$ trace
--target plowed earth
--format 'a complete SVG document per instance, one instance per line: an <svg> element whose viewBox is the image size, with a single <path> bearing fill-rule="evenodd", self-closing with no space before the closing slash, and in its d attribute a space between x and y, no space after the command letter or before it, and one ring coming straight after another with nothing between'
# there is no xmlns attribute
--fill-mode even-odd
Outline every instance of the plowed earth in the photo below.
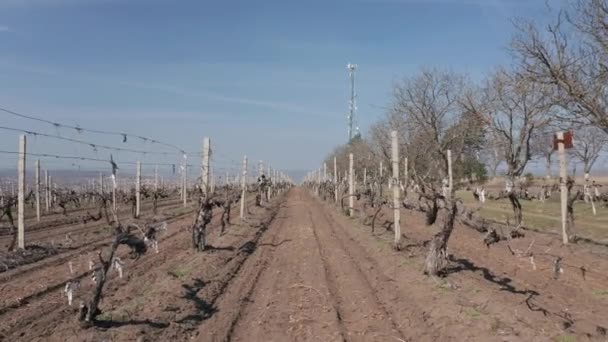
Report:
<svg viewBox="0 0 608 342"><path fill-rule="evenodd" d="M403 250L395 251L391 248L392 232L378 227L375 233L302 189L296 188L260 208L252 205L246 222L239 223L237 210L233 210L233 222L224 235L219 235L219 216L214 217L208 239L212 246L204 252L195 252L190 245L192 215L172 221L166 234L161 237L159 253L149 252L138 260L130 260L120 253L125 261L125 275L121 280L113 271L107 284L97 327L81 329L76 320L77 304L93 287L84 258L73 258L73 267L82 284L72 307L68 306L62 288L70 276L66 260L59 255L44 259L45 267L16 268L5 273L0 281L0 339L10 341L431 341L605 341L608 324L608 261L602 251L579 246L563 247L555 237L528 232L525 238L514 240L514 248L524 250L529 246L536 254L533 266L529 259L512 256L503 241L489 248L482 243L483 235L458 225L449 244L450 262L444 277L434 279L421 274L427 243L437 227L425 227L422 214L402 211ZM562 270L556 279L553 271L555 256L562 256Z"/></svg>

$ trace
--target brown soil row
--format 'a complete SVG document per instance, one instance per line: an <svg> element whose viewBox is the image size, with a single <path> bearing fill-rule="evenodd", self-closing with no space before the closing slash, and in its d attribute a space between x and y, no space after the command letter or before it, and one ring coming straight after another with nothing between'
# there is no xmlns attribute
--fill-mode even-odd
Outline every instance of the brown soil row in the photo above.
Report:
<svg viewBox="0 0 608 342"><path fill-rule="evenodd" d="M297 187L264 208L252 207L247 223L231 225L223 236L219 236L218 217L214 219L209 238L212 248L200 254L191 248L189 227L192 217L173 222L160 244L160 253L148 253L138 261L127 261L125 278L119 280L113 272L102 305L102 326L82 330L76 321L76 308L68 306L59 287L0 315L0 339L13 341L605 341L608 316L608 261L584 246L562 246L553 236L528 232L525 238L514 240L514 248L525 250L530 244L535 256L535 267L529 259L512 256L503 241L488 249L482 242L483 236L469 228L457 226L449 245L450 262L443 277L434 279L421 274L427 244L438 228L424 226L424 217L419 213L402 211L403 250L392 250L393 232L380 227L372 235L369 227L363 225ZM67 265L57 264L38 270L30 281L10 281L3 286L14 285L7 293L13 298L36 290L35 281L60 280L67 276ZM556 280L552 267L556 256L561 256L563 271ZM83 286L75 303L91 290L91 280L83 276ZM390 219L390 212L383 212L379 220ZM584 278L580 267L586 270Z"/></svg>

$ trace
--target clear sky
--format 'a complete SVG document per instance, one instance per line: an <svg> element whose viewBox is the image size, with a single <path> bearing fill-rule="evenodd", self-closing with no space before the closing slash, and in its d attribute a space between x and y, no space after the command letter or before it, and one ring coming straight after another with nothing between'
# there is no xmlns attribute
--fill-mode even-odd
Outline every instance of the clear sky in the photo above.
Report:
<svg viewBox="0 0 608 342"><path fill-rule="evenodd" d="M235 167L245 152L253 159L269 159L276 167L286 169L313 169L335 145L346 141L346 115L348 107L348 62L358 64L358 121L363 131L380 115L389 101L392 81L413 73L421 66L436 66L469 73L475 80L499 64L509 62L507 47L513 28L512 17L542 18L546 13L545 0L371 0L281 1L75 0L0 0L0 107L80 126L137 133L173 143L189 151L199 151L203 136L211 136L219 168ZM31 152L105 157L110 153L36 137L28 147ZM35 129L120 146L120 139L86 134L82 135L10 117L0 112L0 125ZM0 150L17 150L17 134L0 131ZM14 165L14 158L0 155L0 167ZM147 156L143 160L175 162L177 157L162 158ZM158 147L130 142L128 146L153 149ZM121 155L122 160L143 159L136 155Z"/></svg>

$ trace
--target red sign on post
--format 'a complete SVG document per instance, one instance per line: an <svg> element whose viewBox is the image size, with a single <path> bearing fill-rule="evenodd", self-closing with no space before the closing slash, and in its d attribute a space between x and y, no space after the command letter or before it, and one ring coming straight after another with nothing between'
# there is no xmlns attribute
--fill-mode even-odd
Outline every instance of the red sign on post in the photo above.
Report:
<svg viewBox="0 0 608 342"><path fill-rule="evenodd" d="M558 150L558 143L562 142L564 144L564 148L567 149L573 148L573 134L571 131L567 131L563 133L563 139L560 141L557 134L554 134L553 141L553 148L554 150Z"/></svg>

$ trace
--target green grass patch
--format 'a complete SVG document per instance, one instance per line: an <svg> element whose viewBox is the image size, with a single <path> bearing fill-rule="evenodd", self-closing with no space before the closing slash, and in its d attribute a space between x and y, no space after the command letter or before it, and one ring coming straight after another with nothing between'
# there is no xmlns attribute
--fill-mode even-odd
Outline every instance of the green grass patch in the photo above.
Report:
<svg viewBox="0 0 608 342"><path fill-rule="evenodd" d="M556 336L558 337L554 338L554 341L559 342L576 342L576 338L574 336L570 335L564 335L560 336Z"/></svg>
<svg viewBox="0 0 608 342"><path fill-rule="evenodd" d="M105 312L96 316L95 319L98 321L110 321L112 320L112 316L111 312Z"/></svg>
<svg viewBox="0 0 608 342"><path fill-rule="evenodd" d="M468 308L466 309L465 310L465 314L471 318L476 319L480 317L481 317L482 313L475 308Z"/></svg>
<svg viewBox="0 0 608 342"><path fill-rule="evenodd" d="M608 298L608 290L595 290L594 292L593 290L593 295L597 297L604 298Z"/></svg>
<svg viewBox="0 0 608 342"><path fill-rule="evenodd" d="M523 220L525 226L536 229L541 230L557 232L561 232L561 207L559 196L555 195L544 203L537 201L532 201L522 200ZM596 203L596 207L597 215L593 215L591 204L583 201L576 201L574 206L575 228L578 233L585 237L597 240L604 240L608 239L608 209L603 207L600 203ZM513 222L513 213L511 205L507 199L493 200L488 199L484 204L480 212L481 217L505 223L507 219ZM472 206L478 206L479 202L475 201L470 191L457 191L457 196L463 199L466 204Z"/></svg>
<svg viewBox="0 0 608 342"><path fill-rule="evenodd" d="M177 269L171 270L167 272L170 275L178 279L182 279L188 276L189 275L189 271L184 269L178 268Z"/></svg>

